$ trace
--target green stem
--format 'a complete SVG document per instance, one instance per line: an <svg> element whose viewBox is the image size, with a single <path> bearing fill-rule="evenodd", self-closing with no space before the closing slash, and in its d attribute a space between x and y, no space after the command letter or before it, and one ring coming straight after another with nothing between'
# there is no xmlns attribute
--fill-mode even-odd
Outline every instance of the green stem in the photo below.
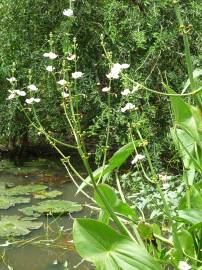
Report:
<svg viewBox="0 0 202 270"><path fill-rule="evenodd" d="M187 30L182 17L179 4L178 5L177 0L174 5L175 12L177 17L180 28L182 31L184 46L186 63L187 67L188 74L190 82L191 92L195 91L196 89L196 84L194 79L193 70L193 66L191 58L190 47L188 36L188 30ZM202 101L200 96L198 95L196 95L196 100L198 104L199 107L202 108Z"/></svg>
<svg viewBox="0 0 202 270"><path fill-rule="evenodd" d="M173 239L176 249L178 250L180 254L180 258L182 258L183 254L182 248L178 238L177 232L177 228L176 223L173 222L173 219L170 210L169 206L166 201L165 197L158 182L158 179L154 168L152 164L150 156L146 146L139 130L137 129L138 136L139 136L144 148L145 154L147 158L152 175L153 179L154 180L158 191L161 197L161 199L163 203L165 212L168 218L168 220L172 229Z"/></svg>

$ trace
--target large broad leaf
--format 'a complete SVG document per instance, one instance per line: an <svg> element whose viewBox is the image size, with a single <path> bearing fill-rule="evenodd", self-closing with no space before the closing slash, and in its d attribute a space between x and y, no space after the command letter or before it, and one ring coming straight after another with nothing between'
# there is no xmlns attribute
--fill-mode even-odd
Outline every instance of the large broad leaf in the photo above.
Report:
<svg viewBox="0 0 202 270"><path fill-rule="evenodd" d="M33 229L37 229L41 227L43 223L34 221L34 218L29 217L21 218L18 216L3 216L0 221L0 237L22 236L29 234Z"/></svg>
<svg viewBox="0 0 202 270"><path fill-rule="evenodd" d="M188 210L182 210L178 211L178 217L188 223L190 223L194 225L197 225L202 223L202 210L190 209L186 209Z"/></svg>
<svg viewBox="0 0 202 270"><path fill-rule="evenodd" d="M76 219L74 223L73 229L73 233L74 243L77 250L80 255L85 259L95 264L98 270L157 270L161 269L158 263L149 255L147 251L130 240L124 236L118 233L110 227L100 222L94 220L88 219Z"/></svg>
<svg viewBox="0 0 202 270"><path fill-rule="evenodd" d="M135 218L137 218L137 216L134 210L126 203L119 199L114 189L108 185L106 184L99 184L97 187L102 194L105 198L108 203L111 207L113 211L125 216ZM99 196L95 190L94 197L98 206L106 210L105 207L105 206Z"/></svg>
<svg viewBox="0 0 202 270"><path fill-rule="evenodd" d="M135 148L139 146L141 142L138 139L137 141L131 142L127 144L122 147L116 152L113 155L109 160L109 162L108 164L97 169L93 172L94 179L95 181L99 179L101 175L103 177L107 174L111 172L116 168L119 168L128 158L133 152L135 149ZM77 194L87 185L91 183L91 178L88 176L80 186L77 191Z"/></svg>

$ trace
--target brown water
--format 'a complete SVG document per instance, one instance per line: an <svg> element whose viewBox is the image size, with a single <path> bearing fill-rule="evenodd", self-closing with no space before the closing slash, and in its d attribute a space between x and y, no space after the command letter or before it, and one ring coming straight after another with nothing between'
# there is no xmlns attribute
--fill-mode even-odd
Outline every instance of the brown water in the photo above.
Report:
<svg viewBox="0 0 202 270"><path fill-rule="evenodd" d="M91 217L90 209L84 208L81 212L59 217L42 217L38 220L43 221L43 227L37 230L32 231L32 233L23 238L9 239L9 242L16 242L16 243L7 247L0 247L0 270L61 270L67 270L79 269L77 270L93 269L94 268L85 262L80 265L81 259L75 250L72 241L72 237L71 230L74 217L83 216ZM48 176L45 170L32 173L29 174L29 167L26 173L13 173L2 171L0 173L0 182L3 181L8 183L11 182L15 184L28 184L32 182L40 182L44 180L47 184L63 192L63 195L58 197L59 198L78 202L84 205L88 200L80 194L75 197L76 188L73 183L69 182L65 175L65 171L61 167L61 171L57 166L57 171L53 170L51 174L49 169ZM12 207L7 210L0 210L0 216L9 215L19 215L18 208L22 208L22 205L16 207ZM63 264L67 261L69 266L66 269ZM0 239L0 244L5 243L6 239ZM29 204L24 204L23 207L31 205ZM58 239L51 242L50 239ZM32 200L32 205L36 201Z"/></svg>

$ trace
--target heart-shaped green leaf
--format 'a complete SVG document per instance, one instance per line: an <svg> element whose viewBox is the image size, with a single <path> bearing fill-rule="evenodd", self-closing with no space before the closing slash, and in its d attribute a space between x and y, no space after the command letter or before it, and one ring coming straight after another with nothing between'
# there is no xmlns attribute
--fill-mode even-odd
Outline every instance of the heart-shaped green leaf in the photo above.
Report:
<svg viewBox="0 0 202 270"><path fill-rule="evenodd" d="M139 246L134 242L130 240L126 237L118 233L110 227L103 223L94 220L88 219L76 219L74 223L73 229L73 233L74 243L77 250L80 255L85 259L95 264L98 270L160 270L161 268L157 262L152 258L146 250Z"/></svg>

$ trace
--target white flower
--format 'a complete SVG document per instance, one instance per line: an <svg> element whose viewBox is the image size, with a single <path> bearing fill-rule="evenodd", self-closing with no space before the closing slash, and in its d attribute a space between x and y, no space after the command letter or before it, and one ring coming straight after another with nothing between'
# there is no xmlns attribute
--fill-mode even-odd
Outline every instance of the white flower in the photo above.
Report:
<svg viewBox="0 0 202 270"><path fill-rule="evenodd" d="M66 9L63 11L63 15L68 17L72 17L74 14L73 15L73 10L71 9Z"/></svg>
<svg viewBox="0 0 202 270"><path fill-rule="evenodd" d="M9 265L7 265L7 266L9 270L14 270L12 269L14 268Z"/></svg>
<svg viewBox="0 0 202 270"><path fill-rule="evenodd" d="M34 98L34 102L38 103L42 100L40 98Z"/></svg>
<svg viewBox="0 0 202 270"><path fill-rule="evenodd" d="M67 56L67 60L72 61L76 59L76 55L74 54L70 54Z"/></svg>
<svg viewBox="0 0 202 270"><path fill-rule="evenodd" d="M186 264L188 263L184 261L180 261L178 266L179 270L189 270L193 268L188 264Z"/></svg>
<svg viewBox="0 0 202 270"><path fill-rule="evenodd" d="M62 97L65 98L69 97L69 94L65 92L62 92Z"/></svg>
<svg viewBox="0 0 202 270"><path fill-rule="evenodd" d="M10 77L12 78L7 78L7 80L11 83L16 82L18 80L14 77Z"/></svg>
<svg viewBox="0 0 202 270"><path fill-rule="evenodd" d="M118 63L115 64L114 63L109 74L106 75L108 79L113 79L111 78L115 79L118 79L119 77L119 73L121 72L122 68L120 64Z"/></svg>
<svg viewBox="0 0 202 270"><path fill-rule="evenodd" d="M138 108L134 107L136 106L131 103L128 103L124 106L126 107L121 108L121 112L125 112L129 110L135 110Z"/></svg>
<svg viewBox="0 0 202 270"><path fill-rule="evenodd" d="M129 64L125 63L126 64L122 64L121 67L123 69L127 69L131 66Z"/></svg>
<svg viewBox="0 0 202 270"><path fill-rule="evenodd" d="M123 89L125 90L120 93L124 96L127 96L131 93L129 89Z"/></svg>
<svg viewBox="0 0 202 270"><path fill-rule="evenodd" d="M45 53L42 55L46 58L50 58L49 59L53 60L58 57L58 55L52 52L48 52L50 53Z"/></svg>
<svg viewBox="0 0 202 270"><path fill-rule="evenodd" d="M39 103L40 102L40 98L35 98L31 97L31 98L25 100L26 103L29 104L33 104L34 102Z"/></svg>
<svg viewBox="0 0 202 270"><path fill-rule="evenodd" d="M66 85L67 83L67 81L63 79L61 81L60 79L57 83L62 86Z"/></svg>
<svg viewBox="0 0 202 270"><path fill-rule="evenodd" d="M82 77L83 75L83 73L79 71L75 71L77 72L72 73L72 78L77 79Z"/></svg>
<svg viewBox="0 0 202 270"><path fill-rule="evenodd" d="M46 70L49 72L53 72L55 68L56 67L54 67L51 65L50 65L46 67Z"/></svg>
<svg viewBox="0 0 202 270"><path fill-rule="evenodd" d="M18 90L14 90L17 95L20 96L25 96L26 94L26 92L24 91Z"/></svg>
<svg viewBox="0 0 202 270"><path fill-rule="evenodd" d="M26 87L31 91L37 91L39 89L33 84L30 85Z"/></svg>
<svg viewBox="0 0 202 270"><path fill-rule="evenodd" d="M11 93L10 94L7 99L7 100L11 100L18 96L25 96L26 94L26 92L25 91L17 90L7 90Z"/></svg>
<svg viewBox="0 0 202 270"><path fill-rule="evenodd" d="M102 87L102 92L109 92L110 91L110 87L104 87L103 89Z"/></svg>
<svg viewBox="0 0 202 270"><path fill-rule="evenodd" d="M133 159L131 163L132 165L136 163L141 160L145 159L145 156L140 154L137 154L134 159Z"/></svg>
<svg viewBox="0 0 202 270"><path fill-rule="evenodd" d="M126 69L130 66L127 64L122 64L117 63L113 64L113 65L109 74L106 75L108 79L118 79L119 77L120 72L121 74L122 69Z"/></svg>
<svg viewBox="0 0 202 270"><path fill-rule="evenodd" d="M14 93L12 93L8 96L7 100L11 100L15 98L16 97L16 93L12 92Z"/></svg>

